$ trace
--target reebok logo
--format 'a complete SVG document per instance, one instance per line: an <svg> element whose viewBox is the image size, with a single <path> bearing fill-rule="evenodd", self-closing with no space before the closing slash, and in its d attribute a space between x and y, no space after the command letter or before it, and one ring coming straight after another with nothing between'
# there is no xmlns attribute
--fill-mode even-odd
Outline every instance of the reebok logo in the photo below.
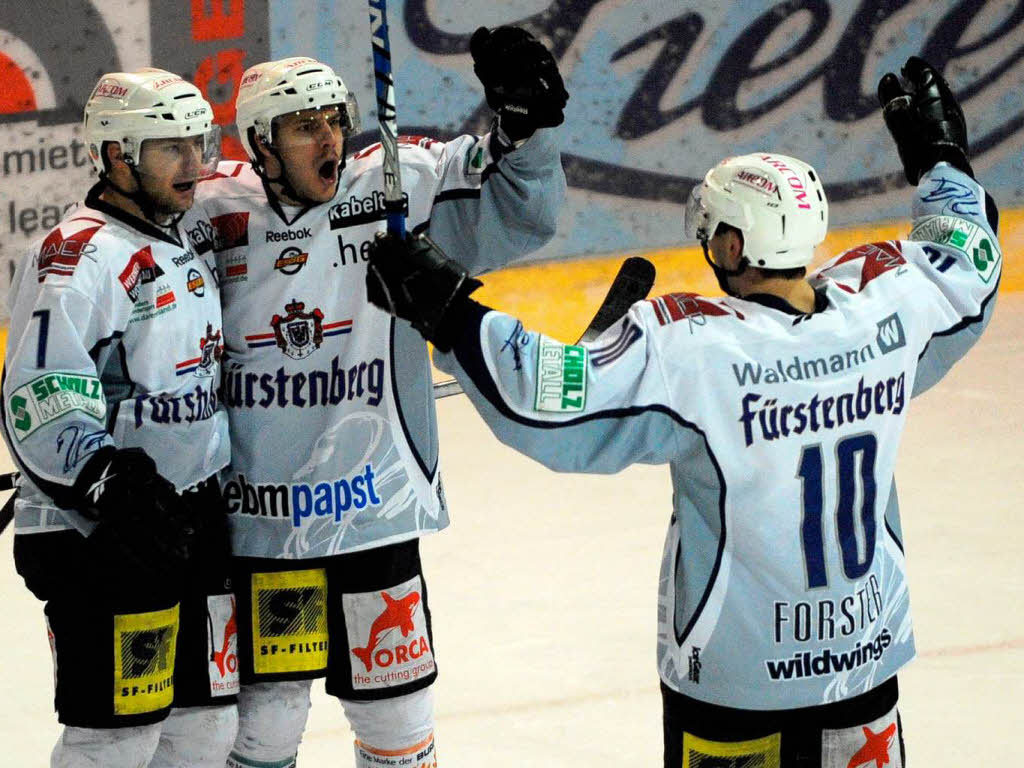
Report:
<svg viewBox="0 0 1024 768"><path fill-rule="evenodd" d="M311 229L307 227L296 231L290 231L281 232L267 231L265 234L266 242L284 242L305 239L312 237Z"/></svg>

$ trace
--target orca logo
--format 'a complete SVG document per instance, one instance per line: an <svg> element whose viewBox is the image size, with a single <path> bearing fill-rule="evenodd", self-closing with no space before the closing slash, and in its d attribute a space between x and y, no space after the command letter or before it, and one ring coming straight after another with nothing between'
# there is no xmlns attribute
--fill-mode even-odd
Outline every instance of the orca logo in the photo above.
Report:
<svg viewBox="0 0 1024 768"><path fill-rule="evenodd" d="M877 322L878 332L876 339L880 350L883 354L887 354L906 345L906 339L904 329L897 312Z"/></svg>

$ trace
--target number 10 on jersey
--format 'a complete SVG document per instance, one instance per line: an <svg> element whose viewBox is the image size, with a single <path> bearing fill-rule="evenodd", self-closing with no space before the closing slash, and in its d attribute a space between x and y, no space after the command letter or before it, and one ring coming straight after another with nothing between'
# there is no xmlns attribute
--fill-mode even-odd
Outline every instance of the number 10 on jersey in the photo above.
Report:
<svg viewBox="0 0 1024 768"><path fill-rule="evenodd" d="M838 490L835 519L843 573L849 581L859 579L868 572L872 564L876 542L875 508L877 489L874 473L877 453L877 439L873 434L867 433L843 438L836 446L834 464L826 466L820 445L805 446L801 453L797 474L802 480L802 515L801 533L808 588L825 587L828 583L823 532L824 483L827 479ZM863 532L863 555L858 544L854 515L859 515Z"/></svg>

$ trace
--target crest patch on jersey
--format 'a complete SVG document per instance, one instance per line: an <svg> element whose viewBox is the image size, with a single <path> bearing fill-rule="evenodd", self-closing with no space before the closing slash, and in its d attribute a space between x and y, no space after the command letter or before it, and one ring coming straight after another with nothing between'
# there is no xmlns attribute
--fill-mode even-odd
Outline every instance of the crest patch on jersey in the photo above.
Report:
<svg viewBox="0 0 1024 768"><path fill-rule="evenodd" d="M535 410L553 412L578 412L584 410L586 403L587 367L588 351L584 346L564 345L544 336L540 336L539 343L536 383Z"/></svg>
<svg viewBox="0 0 1024 768"><path fill-rule="evenodd" d="M1001 260L1002 256L998 242L992 240L981 226L958 217L941 215L928 217L917 224L910 234L909 239L915 241L929 242L953 248L965 254L978 272L979 278L985 283L989 282ZM928 259L933 266L941 272L946 271L956 261L951 257L937 252Z"/></svg>
<svg viewBox="0 0 1024 768"><path fill-rule="evenodd" d="M211 323L207 323L205 336L199 339L198 346L200 352L199 356L180 362L176 364L176 377L192 373L200 377L212 377L216 367L223 355L223 345L221 341L221 332L220 328L214 334Z"/></svg>
<svg viewBox="0 0 1024 768"><path fill-rule="evenodd" d="M42 283L49 275L62 276L71 276L82 255L86 255L96 248L88 243L93 236L104 224L100 221L98 226L82 229L64 238L59 227L52 230L42 243L37 261L38 282ZM87 221L98 221L92 219Z"/></svg>
<svg viewBox="0 0 1024 768"><path fill-rule="evenodd" d="M103 423L106 411L106 400L98 378L71 372L53 372L35 379L15 390L8 399L9 417L17 440L22 441L42 426L68 413L80 411Z"/></svg>
<svg viewBox="0 0 1024 768"><path fill-rule="evenodd" d="M295 359L302 359L309 356L321 346L324 338L351 333L353 321L349 319L325 323L323 313L318 307L309 312L305 312L305 302L294 299L286 305L284 315L274 314L270 322L273 332L245 335L247 347L252 349L277 345L284 354Z"/></svg>

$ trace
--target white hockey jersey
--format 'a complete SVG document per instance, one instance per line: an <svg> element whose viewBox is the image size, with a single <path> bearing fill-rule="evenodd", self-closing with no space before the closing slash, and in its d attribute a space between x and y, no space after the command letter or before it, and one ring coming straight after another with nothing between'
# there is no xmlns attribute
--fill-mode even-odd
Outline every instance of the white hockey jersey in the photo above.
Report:
<svg viewBox="0 0 1024 768"><path fill-rule="evenodd" d="M87 458L102 445L143 448L154 460L159 471L180 491L217 473L228 461L227 417L217 395L222 350L220 302L212 267L194 252L181 230L178 238L99 199L103 185L95 185L83 203L68 212L59 224L31 249L16 271L9 299L11 321L4 368L2 424L6 442L22 473L15 521L18 534L74 528L87 534L94 525L72 510L59 509L52 501L65 495Z"/></svg>
<svg viewBox="0 0 1024 768"><path fill-rule="evenodd" d="M365 284L367 250L376 233L385 229L380 146L374 145L349 158L332 201L305 209L288 209L269 202L263 183L247 163L222 163L219 177L201 184L187 227L198 252L215 254L221 284L225 329L224 398L230 417L233 462L221 481L232 516L233 546L237 555L278 558L314 558L400 542L444 527L449 523L438 468L437 430L429 363L424 342L406 322L396 321L367 302ZM493 158L489 137L462 136L446 144L421 137L400 138L401 181L407 197L409 231L427 230L475 273L498 267L543 245L553 234L565 187L559 154L548 131L539 131L516 151Z"/></svg>
<svg viewBox="0 0 1024 768"><path fill-rule="evenodd" d="M449 354L434 354L437 366L454 374L500 440L559 471L613 473L634 462L670 464L674 488L673 511L664 552L659 601L658 664L662 680L673 689L704 702L744 709L788 709L832 702L861 694L890 677L915 654L893 469L911 397L934 384L977 339L990 318L1001 272L1001 255L980 185L943 163L924 176L916 193L910 240L863 245L837 256L810 277L821 310L806 316L767 298L756 301L675 293L635 304L624 318L592 343L570 347L526 330L512 317L480 307L474 324Z"/></svg>

